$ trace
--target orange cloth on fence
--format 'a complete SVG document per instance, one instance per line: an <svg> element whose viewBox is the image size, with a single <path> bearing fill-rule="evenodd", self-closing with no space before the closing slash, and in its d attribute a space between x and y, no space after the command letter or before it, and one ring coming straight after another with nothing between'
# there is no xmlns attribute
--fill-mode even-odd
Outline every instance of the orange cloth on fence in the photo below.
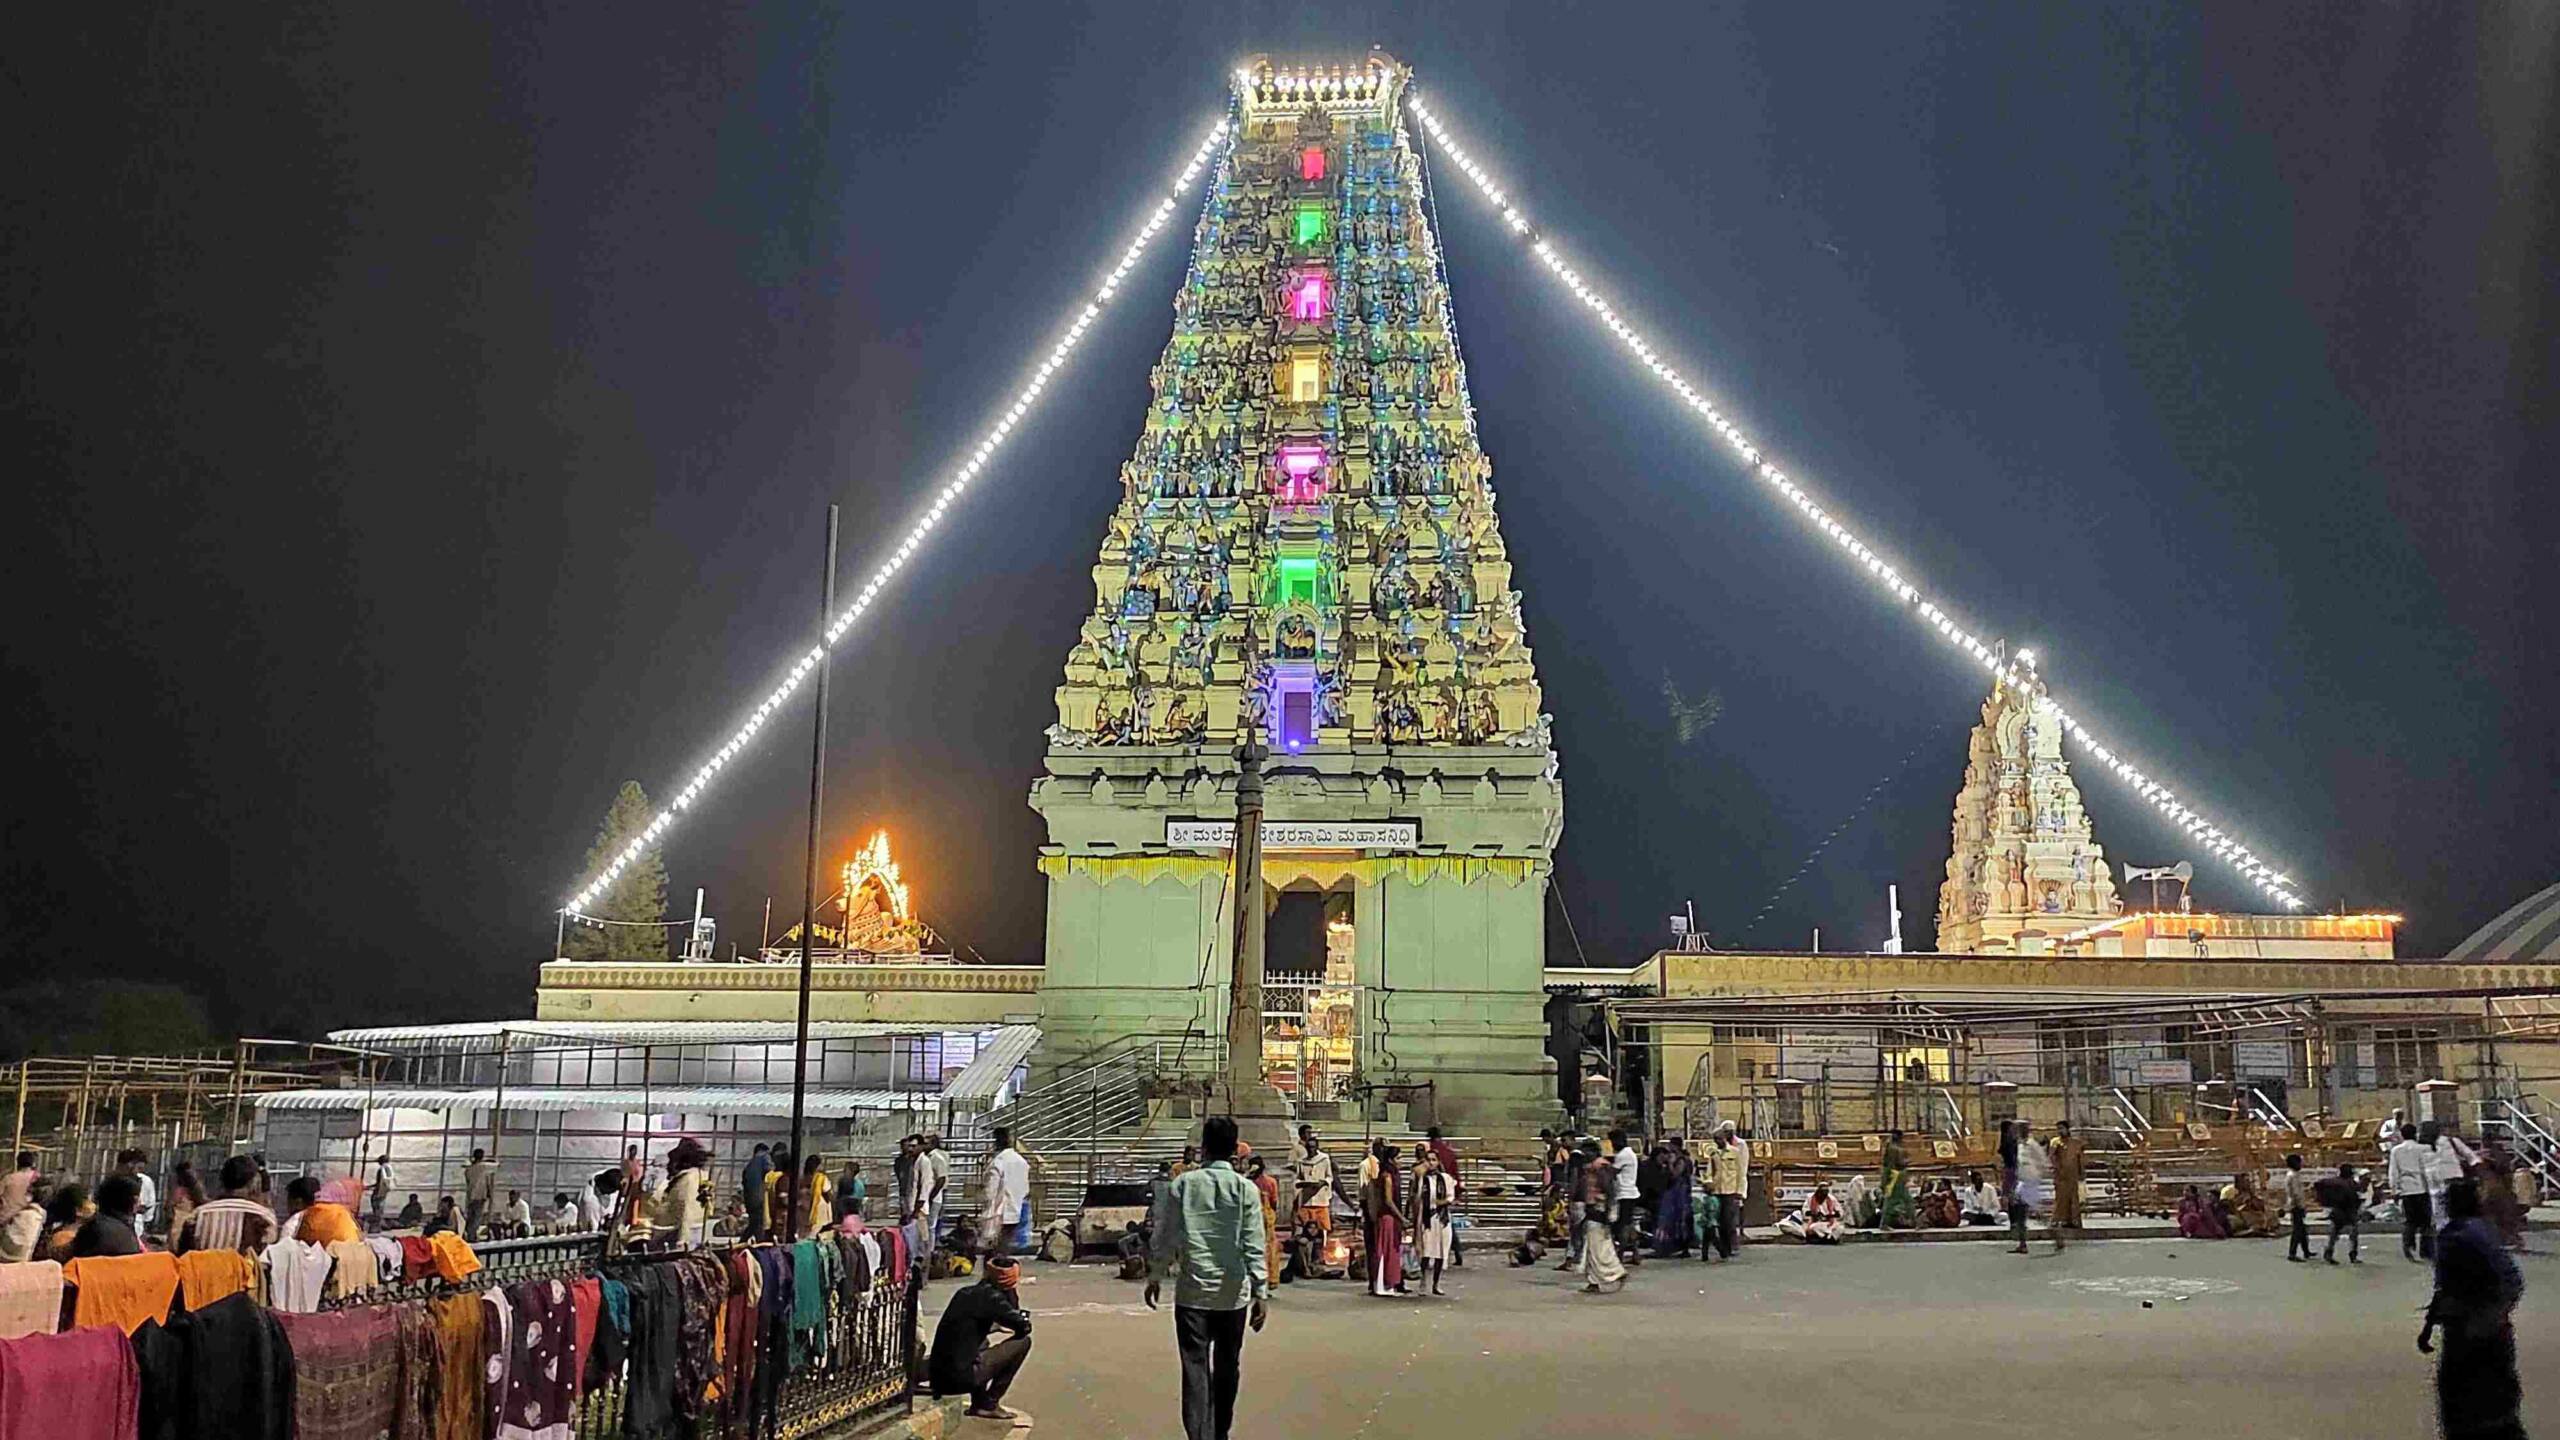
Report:
<svg viewBox="0 0 2560 1440"><path fill-rule="evenodd" d="M467 1242L451 1232L440 1232L427 1238L437 1275L449 1283L457 1283L481 1269L481 1263Z"/></svg>
<svg viewBox="0 0 2560 1440"><path fill-rule="evenodd" d="M352 1213L343 1205L323 1201L314 1203L302 1212L293 1237L305 1243L323 1247L342 1241L362 1243L363 1234Z"/></svg>
<svg viewBox="0 0 2560 1440"><path fill-rule="evenodd" d="M487 1303L478 1293L444 1297L430 1303L436 1359L436 1388L429 1398L429 1410L433 1417L432 1440L482 1440L490 1433L490 1418L485 1408L486 1367L485 1338Z"/></svg>
<svg viewBox="0 0 2560 1440"><path fill-rule="evenodd" d="M177 1269L180 1292L188 1311L198 1311L229 1295L246 1291L254 1293L258 1266L238 1250L192 1251L177 1258Z"/></svg>
<svg viewBox="0 0 2560 1440"><path fill-rule="evenodd" d="M66 1263L63 1280L79 1289L71 1321L72 1329L113 1323L129 1335L147 1320L165 1321L179 1285L178 1261L163 1251L131 1256L83 1257Z"/></svg>
<svg viewBox="0 0 2560 1440"><path fill-rule="evenodd" d="M722 1403L726 1395L725 1381L726 1377L725 1354L728 1305L723 1303L713 1313L712 1347L713 1357L710 1379L705 1391L704 1398L706 1404Z"/></svg>

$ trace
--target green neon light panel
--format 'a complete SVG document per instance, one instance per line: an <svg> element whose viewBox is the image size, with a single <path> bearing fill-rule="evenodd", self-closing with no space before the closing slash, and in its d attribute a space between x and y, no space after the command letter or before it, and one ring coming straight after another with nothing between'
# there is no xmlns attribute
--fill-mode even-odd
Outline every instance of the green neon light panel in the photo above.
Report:
<svg viewBox="0 0 2560 1440"><path fill-rule="evenodd" d="M1319 561L1314 557L1284 557L1279 560L1280 603L1317 603Z"/></svg>

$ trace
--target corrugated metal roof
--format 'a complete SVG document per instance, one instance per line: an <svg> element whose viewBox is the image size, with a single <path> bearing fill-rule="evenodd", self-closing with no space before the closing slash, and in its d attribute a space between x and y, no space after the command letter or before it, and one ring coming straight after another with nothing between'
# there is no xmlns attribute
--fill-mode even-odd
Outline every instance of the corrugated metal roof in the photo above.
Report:
<svg viewBox="0 0 2560 1440"><path fill-rule="evenodd" d="M504 1108L510 1112L625 1111L655 1114L708 1113L788 1115L791 1108L790 1089L725 1087L575 1088L508 1087L504 1093ZM261 1110L312 1111L355 1111L367 1109L483 1109L497 1106L500 1092L493 1088L457 1089L316 1089L264 1092L252 1098ZM835 1119L865 1113L939 1109L942 1097L931 1091L817 1089L806 1094L806 1114Z"/></svg>
<svg viewBox="0 0 2560 1440"><path fill-rule="evenodd" d="M2544 962L2560 958L2560 884L2555 884L2525 898L2473 933L2447 955L2448 961L2475 962Z"/></svg>
<svg viewBox="0 0 2560 1440"><path fill-rule="evenodd" d="M509 1020L345 1029L329 1032L333 1043L383 1049L428 1049L475 1041L494 1042L503 1030L512 1048L542 1048L548 1045L640 1045L788 1043L795 1038L795 1024L787 1021L621 1021ZM990 1028L982 1025L867 1021L812 1021L811 1039L851 1039L890 1035L964 1032Z"/></svg>
<svg viewBox="0 0 2560 1440"><path fill-rule="evenodd" d="M948 1101L982 1107L991 1103L1014 1072L1037 1045L1042 1035L1038 1027L1031 1025L1008 1025L983 1038L976 1057L945 1084L942 1095Z"/></svg>

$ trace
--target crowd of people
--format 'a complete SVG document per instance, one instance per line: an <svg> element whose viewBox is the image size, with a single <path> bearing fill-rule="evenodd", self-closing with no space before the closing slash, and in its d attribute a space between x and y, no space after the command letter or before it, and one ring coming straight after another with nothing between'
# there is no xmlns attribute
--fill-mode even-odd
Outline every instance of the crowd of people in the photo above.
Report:
<svg viewBox="0 0 2560 1440"><path fill-rule="evenodd" d="M1557 1270L1581 1272L1587 1293L1607 1293L1623 1287L1628 1269L1647 1258L1735 1258L1740 1246L1743 1202L1750 1165L1750 1141L1733 1124L1721 1124L1693 1150L1684 1136L1669 1136L1641 1149L1629 1131L1614 1128L1604 1137L1577 1132L1540 1131L1540 1224L1512 1253L1515 1265L1536 1264L1556 1246L1566 1250Z"/></svg>
<svg viewBox="0 0 2560 1440"><path fill-rule="evenodd" d="M687 1137L653 1163L631 1144L618 1163L598 1169L574 1191L554 1191L543 1204L521 1188L500 1189L498 1165L479 1147L460 1169L460 1194L439 1194L431 1207L421 1192L401 1190L393 1157L382 1153L358 1176L276 1175L261 1152L231 1156L209 1188L187 1160L172 1165L164 1193L143 1150L123 1150L109 1171L93 1181L44 1172L34 1151L21 1151L0 1184L0 1262L256 1245L257 1238L338 1241L378 1235L452 1235L477 1243L614 1230L651 1245L698 1244L710 1239L781 1239L787 1223L801 1239L829 1229L839 1218L875 1210L861 1161L810 1155L795 1164L787 1146L757 1144L716 1215L710 1153ZM939 1230L952 1167L937 1135L906 1136L895 1163L897 1223L917 1222ZM1020 1155L1004 1142L992 1167L1007 1187L998 1205L1017 1226L1027 1221L1029 1177ZM213 1229L209 1244L191 1239L197 1228Z"/></svg>
<svg viewBox="0 0 2560 1440"><path fill-rule="evenodd" d="M0 1263L169 1254L344 1256L396 1234L463 1242L612 1229L634 1248L692 1248L716 1239L787 1241L860 1230L876 1208L926 1265L944 1236L976 1274L939 1322L925 1376L937 1393L968 1396L972 1415L1011 1419L1002 1399L1030 1355L1031 1318L1018 1299L1018 1254L1032 1248L1032 1165L1001 1128L981 1169L974 1217L954 1221L953 1160L938 1134L916 1132L899 1142L887 1194L875 1198L861 1164L756 1144L716 1213L709 1153L682 1138L651 1168L637 1149L539 1209L522 1189L498 1190L496 1166L478 1149L463 1170L461 1194L389 1203L400 1192L388 1154L359 1177L274 1176L254 1153L228 1158L209 1188L182 1162L159 1184L143 1151L128 1150L94 1183L42 1173L29 1152L0 1181ZM1302 1125L1281 1170L1243 1144L1231 1121L1216 1120L1156 1177L1148 1213L1120 1242L1125 1272L1144 1279L1150 1307L1172 1285L1187 1435L1225 1436L1232 1421L1242 1347L1282 1284L1356 1278L1371 1297L1443 1296L1467 1229L1458 1155L1436 1127L1410 1149L1377 1139L1340 1167L1315 1128ZM2269 1176L2243 1169L2219 1186L2187 1184L2175 1210L2181 1235L2205 1241L2286 1233L2288 1261L2312 1260L2311 1220L2327 1219L2326 1262L2361 1264L2359 1226L2381 1209L2395 1213L2406 1260L2433 1264L2436 1286L2420 1348L2443 1348L2439 1390L2449 1434L2506 1434L2480 1424L2515 1412L2514 1347L2507 1320L2523 1283L2512 1259L2535 1195L2533 1173L2433 1122L2413 1127L2394 1114L2378 1169L2315 1174L2297 1152ZM1557 1246L1587 1294L1613 1293L1647 1260L1736 1260L1754 1167L1749 1134L1726 1121L1693 1146L1683 1135L1645 1143L1625 1130L1540 1132L1541 1223L1512 1253L1515 1264L1538 1264ZM1775 1225L1779 1235L1811 1245L1839 1244L1852 1228L2010 1226L2013 1251L2025 1251L2030 1214L2049 1214L2056 1250L2079 1225L2086 1151L2065 1123L2047 1140L2015 1120L2001 1125L1996 1179L1976 1169L1914 1187L1903 1134L1883 1136L1871 1169L1815 1184ZM279 1272L272 1288L287 1305L316 1306L325 1265L306 1283Z"/></svg>
<svg viewBox="0 0 2560 1440"><path fill-rule="evenodd" d="M1543 1131L1542 1224L1514 1255L1515 1263L1531 1264L1558 1245L1567 1251L1556 1269L1581 1271L1588 1293L1608 1293L1622 1287L1628 1269L1650 1259L1735 1260L1741 1248L1743 1219L1753 1168L1751 1137L1732 1121L1718 1123L1694 1148L1684 1136L1668 1136L1641 1148L1628 1132L1614 1129L1605 1136ZM2010 1224L2016 1249L2024 1251L2030 1213L2051 1213L2054 1243L2077 1224L2085 1149L2066 1124L2052 1141L2037 1140L2024 1122L2008 1122L2001 1132L1999 1187L1970 1171L1961 1189L1947 1176L1915 1194L1902 1131L1882 1137L1873 1172L1854 1174L1843 1187L1820 1179L1774 1222L1779 1235L1811 1245L1837 1244L1852 1230Z"/></svg>

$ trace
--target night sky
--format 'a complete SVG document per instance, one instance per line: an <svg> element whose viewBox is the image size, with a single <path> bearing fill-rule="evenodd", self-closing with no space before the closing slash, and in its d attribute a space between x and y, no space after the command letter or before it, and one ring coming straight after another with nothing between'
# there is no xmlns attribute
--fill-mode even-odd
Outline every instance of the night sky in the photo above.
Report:
<svg viewBox="0 0 2560 1440"><path fill-rule="evenodd" d="M2406 911L2405 953L2436 953L2560 870L2554 646L2560 11L2546 5L2368 6L1607 6L858 6L835 18L690 6L62 10L19 30L0 309L12 516L0 974L117 973L206 991L219 1022L272 1029L526 1013L558 905L622 779L665 795L733 725L812 627L822 506L840 500L855 577L1023 377L1223 102L1222 77L1246 53L1357 61L1373 42L1398 56L1575 260L1806 484L1983 631L2038 648L2059 691L2329 904ZM1448 173L1439 201L1462 341L1568 789L1558 891L1593 962L1637 959L1687 898L1720 945L1874 944L1891 881L1925 944L1980 676L1861 582L1637 373ZM887 825L931 921L993 960L1038 958L1042 899L1027 792L1182 263L1192 202L1038 410L843 651L835 672L828 854ZM804 831L806 720L794 716L730 771L668 847L676 906L702 884L729 940L795 904ZM2244 888L2090 766L2080 772L2111 861L2199 860L2199 905L2245 906ZM1682 745L1664 676L1725 710ZM1779 883L1843 821L1819 862L1752 926Z"/></svg>

